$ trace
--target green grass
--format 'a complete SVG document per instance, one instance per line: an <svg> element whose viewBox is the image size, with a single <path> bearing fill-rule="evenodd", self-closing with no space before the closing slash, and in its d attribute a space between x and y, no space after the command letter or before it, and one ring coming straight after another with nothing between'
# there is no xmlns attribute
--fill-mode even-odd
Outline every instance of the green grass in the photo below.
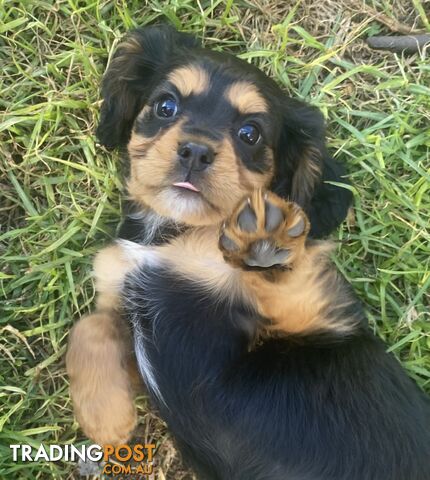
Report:
<svg viewBox="0 0 430 480"><path fill-rule="evenodd" d="M94 295L91 271L92 255L114 235L120 216L123 190L119 157L97 146L94 135L100 104L97 90L108 58L121 36L128 28L161 20L198 35L208 47L230 51L258 65L280 83L290 94L307 100L321 108L327 118L330 149L338 159L348 165L355 191L354 212L334 237L341 239L335 260L365 304L371 324L417 382L430 392L430 329L429 325L430 255L430 64L422 55L405 58L388 53L370 52L362 42L368 35L389 31L350 0L335 3L329 0L270 2L168 0L157 2L68 1L48 2L35 0L31 2L0 1L0 113L0 175L1 334L0 353L0 479L74 478L75 465L64 463L13 464L8 445L15 443L78 443L85 440L73 418L64 368L64 356L69 328L82 315L91 311ZM182 472L170 439L162 425L147 411L144 397L139 402L143 426L161 446L159 458L166 479L191 478ZM369 0L368 5L392 18L428 29L428 2Z"/></svg>

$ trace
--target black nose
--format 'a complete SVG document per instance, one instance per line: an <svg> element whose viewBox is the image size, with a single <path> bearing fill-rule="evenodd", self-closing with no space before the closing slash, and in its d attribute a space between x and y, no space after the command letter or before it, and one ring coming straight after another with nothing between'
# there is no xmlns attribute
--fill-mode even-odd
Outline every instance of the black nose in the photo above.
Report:
<svg viewBox="0 0 430 480"><path fill-rule="evenodd" d="M214 158L214 153L211 147L203 144L198 144L190 142L187 142L180 145L178 149L179 160L182 165L189 170L197 171L201 171L205 169L213 162Z"/></svg>

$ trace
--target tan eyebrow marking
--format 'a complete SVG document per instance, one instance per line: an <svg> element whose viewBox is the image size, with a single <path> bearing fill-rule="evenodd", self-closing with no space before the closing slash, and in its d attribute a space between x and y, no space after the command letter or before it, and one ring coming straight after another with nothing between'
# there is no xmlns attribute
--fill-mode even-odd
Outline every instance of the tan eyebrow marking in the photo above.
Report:
<svg viewBox="0 0 430 480"><path fill-rule="evenodd" d="M267 112L268 108L267 104L265 100L254 85L245 81L241 81L235 83L226 89L225 95L226 99L242 114L263 112Z"/></svg>
<svg viewBox="0 0 430 480"><path fill-rule="evenodd" d="M182 96L186 97L192 94L199 95L209 90L209 78L207 72L201 68L196 66L190 65L191 66L181 67L170 73L168 80L174 84Z"/></svg>

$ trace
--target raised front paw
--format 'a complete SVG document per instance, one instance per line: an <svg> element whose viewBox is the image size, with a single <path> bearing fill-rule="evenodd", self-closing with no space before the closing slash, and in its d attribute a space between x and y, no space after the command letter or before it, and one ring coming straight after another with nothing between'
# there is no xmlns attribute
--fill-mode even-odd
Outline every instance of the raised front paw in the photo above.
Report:
<svg viewBox="0 0 430 480"><path fill-rule="evenodd" d="M284 201L272 192L257 190L250 197L242 201L234 211L230 217L221 228L219 246L227 262L243 268L265 268L280 267L289 268L303 251L306 238L309 228L309 222L303 210L296 203Z"/></svg>

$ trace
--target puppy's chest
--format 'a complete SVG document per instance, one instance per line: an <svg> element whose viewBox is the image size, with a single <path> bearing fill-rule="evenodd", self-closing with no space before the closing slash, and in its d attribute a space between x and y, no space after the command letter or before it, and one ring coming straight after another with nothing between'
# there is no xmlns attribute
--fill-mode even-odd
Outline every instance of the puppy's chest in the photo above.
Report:
<svg viewBox="0 0 430 480"><path fill-rule="evenodd" d="M239 273L225 264L214 239L210 241L199 236L189 242L181 240L170 245L151 250L151 262L144 264L126 280L122 294L125 313L134 330L136 355L142 375L148 387L159 401L176 405L179 398L188 405L196 398L209 394L211 389L207 386L221 379L236 356L246 351L253 326L256 322L256 314L241 294Z"/></svg>
<svg viewBox="0 0 430 480"><path fill-rule="evenodd" d="M226 263L218 246L218 229L211 227L199 228L178 237L160 247L152 248L151 265L170 274L170 277L176 277L175 283L178 287L180 283L186 291L199 292L214 303L218 303L223 300L229 300L242 299L248 296L243 284L241 270ZM168 282L164 282L164 286L168 291L169 287Z"/></svg>

